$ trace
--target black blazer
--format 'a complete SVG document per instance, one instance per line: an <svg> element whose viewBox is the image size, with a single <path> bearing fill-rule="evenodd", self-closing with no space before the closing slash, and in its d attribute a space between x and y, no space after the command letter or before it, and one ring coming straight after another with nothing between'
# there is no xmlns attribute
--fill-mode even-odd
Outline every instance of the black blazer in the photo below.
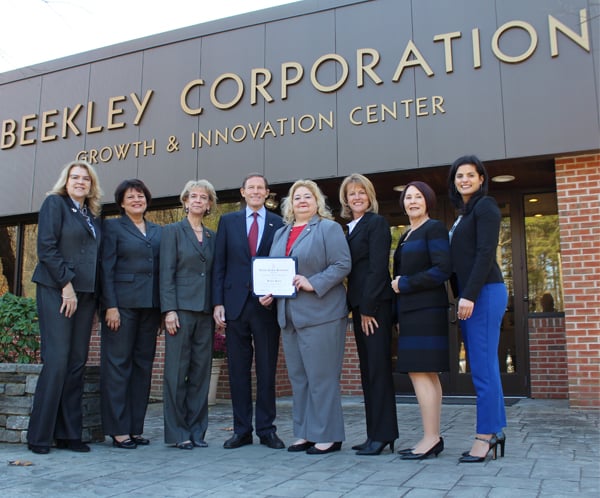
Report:
<svg viewBox="0 0 600 498"><path fill-rule="evenodd" d="M407 232L400 239L394 255L394 278L400 275L399 286L400 294L397 295L398 305L398 311L403 312L432 307L443 307L448 305L448 298L445 283L451 273L451 264L447 230L443 223L438 220L429 219L406 238Z"/></svg>
<svg viewBox="0 0 600 498"><path fill-rule="evenodd" d="M146 237L139 231L128 216L124 215L119 218L104 220L101 264L102 304L105 309L114 307L131 308L160 308L159 291L159 254L161 234L161 226L146 220Z"/></svg>
<svg viewBox="0 0 600 498"><path fill-rule="evenodd" d="M216 255L212 281L213 299L213 305L225 305L226 320L234 320L239 317L248 297L252 293L251 274L251 257L248 245L246 226L246 212L245 208L239 211L223 215L219 222L216 239ZM264 231L255 256L269 256L274 234L277 229L283 226L283 221L281 217L266 210Z"/></svg>
<svg viewBox="0 0 600 498"><path fill-rule="evenodd" d="M459 223L454 229L450 245L451 251L452 269L458 279L458 289L453 288L455 295L475 302L484 284L491 283L502 283L503 279L501 271L496 260L496 256L501 218L501 214L496 202L492 197L484 196L475 203L470 212L463 215Z"/></svg>
<svg viewBox="0 0 600 498"><path fill-rule="evenodd" d="M394 294L390 285L389 260L391 241L390 227L384 217L372 212L366 212L347 237L352 259L352 270L348 277L347 299L350 308L359 308L360 313L370 316L374 316L381 305L389 306Z"/></svg>
<svg viewBox="0 0 600 498"><path fill-rule="evenodd" d="M32 281L53 288L62 289L67 283L71 282L76 292L96 293L99 287L98 266L101 237L101 227L100 220L90 215L95 231L95 237L82 214L77 210L70 197L53 194L46 197L40 209L38 220L38 235L37 244L38 262L32 277Z"/></svg>
<svg viewBox="0 0 600 498"><path fill-rule="evenodd" d="M165 226L162 231L160 250L160 300L162 312L181 310L199 312L212 313L211 300L211 278L213 262L215 251L215 232L204 226L203 243L199 243L189 222L186 217L182 221Z"/></svg>

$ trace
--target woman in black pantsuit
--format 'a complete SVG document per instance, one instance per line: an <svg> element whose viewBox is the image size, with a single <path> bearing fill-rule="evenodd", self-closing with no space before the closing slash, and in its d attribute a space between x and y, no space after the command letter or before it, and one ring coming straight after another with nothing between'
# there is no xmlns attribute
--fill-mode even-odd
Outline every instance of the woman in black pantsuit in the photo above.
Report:
<svg viewBox="0 0 600 498"><path fill-rule="evenodd" d="M157 333L160 327L159 274L159 256L161 227L146 220L144 216L152 197L145 184L139 178L122 181L115 190L115 201L122 214L120 218L105 220L101 267L102 273L102 298L103 312L101 346L101 408L104 433L111 435L114 447L130 449L149 444L149 440L142 436L151 383L152 367L155 353Z"/></svg>
<svg viewBox="0 0 600 498"><path fill-rule="evenodd" d="M31 280L37 284L36 295L40 327L42 360L44 364L37 383L27 437L29 450L39 454L47 454L55 438L57 447L85 453L91 449L81 441L82 425L82 401L84 368L87 360L92 323L97 307L96 295L98 288L97 270L100 241L100 201L102 194L95 171L87 162L75 161L65 166L52 190L43 203L39 213L37 250L39 259Z"/></svg>
<svg viewBox="0 0 600 498"><path fill-rule="evenodd" d="M369 179L359 174L353 174L344 179L339 194L342 209L341 216L353 219L348 225L348 242L352 258L352 269L348 279L348 289L347 296L349 307L352 312L355 338L360 362L361 380L364 396L367 431L367 439L364 443L353 446L358 455L378 455L388 443L392 452L398 435L391 357L392 304L393 293L389 285L390 275L388 265L391 241L389 225L383 217L377 214L378 208L374 187Z"/></svg>
<svg viewBox="0 0 600 498"><path fill-rule="evenodd" d="M448 234L443 223L429 218L429 212L435 207L436 197L432 189L424 182L415 181L408 184L401 196L400 202L409 217L410 227L401 237L394 255L394 277L392 287L397 294L397 312L399 327L397 371L408 373L414 388L421 412L424 434L420 441L412 448L400 450L401 458L405 460L416 460L439 454L445 448L440 432L442 390L438 372L449 371L448 328L448 298L444 282L449 278L451 267Z"/></svg>

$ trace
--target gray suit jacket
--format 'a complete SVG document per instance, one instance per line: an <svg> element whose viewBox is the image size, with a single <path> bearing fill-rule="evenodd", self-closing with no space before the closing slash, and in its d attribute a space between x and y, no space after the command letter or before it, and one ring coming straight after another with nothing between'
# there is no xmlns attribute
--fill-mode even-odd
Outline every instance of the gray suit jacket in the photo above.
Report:
<svg viewBox="0 0 600 498"><path fill-rule="evenodd" d="M203 244L199 243L186 217L180 222L164 226L161 238L160 255L160 300L162 312L178 310L212 313L211 292L211 275L215 249L215 232L204 226Z"/></svg>
<svg viewBox="0 0 600 498"><path fill-rule="evenodd" d="M290 255L298 259L298 273L308 278L315 291L311 292L299 291L295 298L279 298L277 304L279 326L283 328L286 326L286 306L292 318L294 326L300 328L322 324L347 316L346 293L343 283L345 277L351 272L351 258L349 248L343 231L338 222L314 216L293 244ZM271 256L284 256L291 225L286 225L278 230L275 234L270 253Z"/></svg>

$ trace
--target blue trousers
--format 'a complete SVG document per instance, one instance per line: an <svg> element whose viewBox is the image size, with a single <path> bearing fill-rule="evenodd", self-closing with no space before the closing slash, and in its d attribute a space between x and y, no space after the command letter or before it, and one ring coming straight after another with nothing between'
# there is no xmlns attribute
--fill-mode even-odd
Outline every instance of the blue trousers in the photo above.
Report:
<svg viewBox="0 0 600 498"><path fill-rule="evenodd" d="M472 316L468 319L460 322L462 335L470 366L472 378L477 396L477 420L476 431L480 434L493 434L501 431L506 425L506 418L498 355L498 349L501 323L507 304L507 291L504 283L485 284L476 300Z"/></svg>

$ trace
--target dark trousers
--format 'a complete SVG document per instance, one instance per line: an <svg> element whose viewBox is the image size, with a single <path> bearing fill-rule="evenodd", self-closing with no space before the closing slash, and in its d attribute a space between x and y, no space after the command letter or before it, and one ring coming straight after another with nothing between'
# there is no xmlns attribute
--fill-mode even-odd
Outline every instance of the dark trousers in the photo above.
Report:
<svg viewBox="0 0 600 498"><path fill-rule="evenodd" d="M69 319L59 312L62 301L60 289L38 285L36 290L41 340L41 351L43 366L37 383L27 437L30 445L51 446L54 439L80 439L82 431L82 400L84 381L84 370L87 359L92 324L97 305L96 297L91 293L77 293L78 303L76 313Z"/></svg>
<svg viewBox="0 0 600 498"><path fill-rule="evenodd" d="M144 426L144 421L150 392L153 361L155 353L157 332L160 325L160 311L155 308L137 309L119 308L121 324L117 331L110 330L103 319L102 326L101 349L101 410L104 433L111 435L142 435Z"/></svg>
<svg viewBox="0 0 600 498"><path fill-rule="evenodd" d="M212 360L212 351L214 324L211 314L181 310L177 310L180 327L175 335L166 334L166 339L163 394L164 430L165 443L174 444L190 440L198 442L204 439L208 424L208 397Z"/></svg>
<svg viewBox="0 0 600 498"><path fill-rule="evenodd" d="M395 440L398 436L396 405L392 371L391 348L392 314L392 305L388 301L380 307L375 316L379 326L375 333L368 336L362 332L360 311L357 307L352 310L354 332L360 364L361 380L364 396L367 432L367 437L375 441L385 442Z"/></svg>
<svg viewBox="0 0 600 498"><path fill-rule="evenodd" d="M256 405L255 414L256 434L262 436L277 431L274 422L276 414L275 391L275 379L279 346L280 331L273 312L260 305L257 298L250 296L247 301L238 320L227 320L226 337L230 388L234 420L234 433L242 435L252 432L252 404L251 371L253 355L255 360L256 384Z"/></svg>

